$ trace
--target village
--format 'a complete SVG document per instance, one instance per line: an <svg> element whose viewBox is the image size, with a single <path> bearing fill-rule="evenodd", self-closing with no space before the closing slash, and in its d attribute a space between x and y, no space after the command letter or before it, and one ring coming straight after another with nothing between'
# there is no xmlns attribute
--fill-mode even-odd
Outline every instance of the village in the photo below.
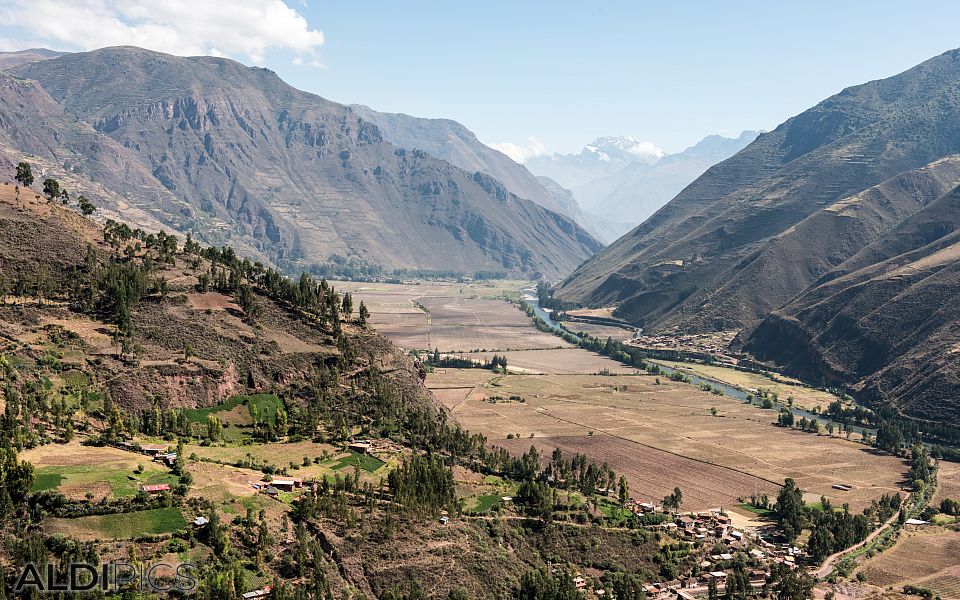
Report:
<svg viewBox="0 0 960 600"><path fill-rule="evenodd" d="M695 512L670 511L657 503L630 498L621 508L637 517L657 514L659 523L643 527L689 547L694 566L673 579L648 583L642 588L647 597L659 600L706 598L712 589L723 590L728 578L739 564L744 568L752 588L759 593L768 583L773 565L782 565L794 569L803 564L804 552L796 546L775 542L777 533L772 526L760 528L744 524L736 526L732 517L721 508ZM316 490L320 483L316 480L298 477L265 475L261 480L249 481L248 485L258 493L281 502L295 502L297 496L307 490ZM136 444L130 441L121 443L125 449L142 453L168 467L173 467L178 455L163 444ZM601 583L597 573L575 572L572 577L575 585L586 597L613 598L611 591ZM359 455L371 455L395 450L389 441L363 439L349 442L346 449ZM141 491L152 496L172 492L169 484L142 485ZM441 526L448 526L460 516L443 509L437 520ZM243 594L245 600L269 597L271 588L266 587ZM208 515L196 515L190 523L196 529L204 527L210 521ZM505 506L510 506L514 498L507 496L501 498ZM605 498L609 491L602 489L597 492ZM556 572L565 567L556 564L552 569Z"/></svg>

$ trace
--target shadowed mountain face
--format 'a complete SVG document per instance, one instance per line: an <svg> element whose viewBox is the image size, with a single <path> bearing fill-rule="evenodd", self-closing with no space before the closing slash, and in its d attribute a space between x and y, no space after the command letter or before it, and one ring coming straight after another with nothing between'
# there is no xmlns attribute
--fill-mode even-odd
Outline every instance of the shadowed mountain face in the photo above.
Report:
<svg viewBox="0 0 960 600"><path fill-rule="evenodd" d="M903 186L907 196L893 190L890 207L883 205L888 194L882 189L866 191L906 172L921 168L960 150L960 51L951 51L896 76L847 89L766 133L733 157L709 169L648 220L581 266L556 290L560 299L594 305L619 305L616 315L651 329L720 330L754 325L898 222L927 203L953 179L952 167L931 165L944 179L912 192L909 180L890 182L892 187ZM875 201L876 207L851 213L850 205Z"/></svg>
<svg viewBox="0 0 960 600"><path fill-rule="evenodd" d="M960 315L960 188L955 187L874 241L786 305L770 314L751 332L744 336L745 349L761 358L785 365L788 371L809 379L829 383L854 383L866 398L893 405L906 414L920 419L957 423L960 415Z"/></svg>
<svg viewBox="0 0 960 600"><path fill-rule="evenodd" d="M37 81L59 115L47 122L50 132L30 149L11 141L6 153L29 152L54 173L105 189L103 202L120 213L140 214L211 243L228 243L263 260L295 269L343 257L389 268L412 268L461 271L496 270L531 276L564 274L600 247L591 236L568 219L514 195L488 174L467 172L422 151L401 149L385 141L379 129L347 107L289 87L270 70L245 67L232 61L208 57L181 58L134 48L111 48L21 65L8 72L17 77ZM3 125L7 139L20 138L19 128L41 126L14 120ZM127 206L119 206L111 193L125 197Z"/></svg>

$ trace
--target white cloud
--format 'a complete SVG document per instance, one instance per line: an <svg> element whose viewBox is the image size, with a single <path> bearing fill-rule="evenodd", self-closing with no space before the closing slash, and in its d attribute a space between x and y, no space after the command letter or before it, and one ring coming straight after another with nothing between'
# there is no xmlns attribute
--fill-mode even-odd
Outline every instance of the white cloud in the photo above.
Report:
<svg viewBox="0 0 960 600"><path fill-rule="evenodd" d="M548 154L545 145L539 140L534 137L529 137L525 145L521 145L510 142L495 143L489 144L490 147L505 154L515 161L521 164L534 157Z"/></svg>
<svg viewBox="0 0 960 600"><path fill-rule="evenodd" d="M39 42L60 49L89 50L107 46L132 45L177 55L218 55L231 57L263 65L268 50L285 50L293 53L299 64L318 66L317 52L324 43L323 32L313 29L301 13L279 0L0 0L0 21L27 31L32 46Z"/></svg>

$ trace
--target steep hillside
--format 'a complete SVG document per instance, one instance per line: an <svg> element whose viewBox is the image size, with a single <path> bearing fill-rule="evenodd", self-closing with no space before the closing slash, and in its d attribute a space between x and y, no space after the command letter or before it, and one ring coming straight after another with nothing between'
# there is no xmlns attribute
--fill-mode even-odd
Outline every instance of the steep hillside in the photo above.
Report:
<svg viewBox="0 0 960 600"><path fill-rule="evenodd" d="M616 315L652 329L680 328L687 330L737 329L760 321L770 309L788 301L824 273L824 262L835 264L876 238L875 227L842 228L842 252L837 256L824 256L819 252L821 227L804 228L808 236L787 235L792 245L812 251L765 269L754 268L755 278L745 277L752 264L772 250L769 244L815 213L837 209L833 205L909 170L917 169L960 150L960 51L948 52L894 77L849 88L766 133L735 156L708 170L644 223L580 267L556 292L560 299L594 305L619 305ZM892 210L895 216L924 204L919 196Z"/></svg>
<svg viewBox="0 0 960 600"><path fill-rule="evenodd" d="M210 57L180 58L135 48L111 48L23 65L8 72L39 83L63 113L49 123L48 143L27 148L11 145L53 165L69 164L73 176L100 183L154 220L213 244L228 243L251 255L290 269L338 261L377 265L386 269L411 268L461 271L495 270L530 276L563 274L599 248L597 241L571 221L510 193L496 179L480 173L471 174L419 151L402 150L384 141L378 128L345 107L287 86L272 72ZM25 120L4 123L6 137L16 138ZM68 150L57 144L64 131L77 138ZM107 169L101 156L87 156L82 147L95 148L113 162ZM105 197L104 204L124 212L128 209Z"/></svg>
<svg viewBox="0 0 960 600"><path fill-rule="evenodd" d="M789 372L814 381L855 385L865 398L878 404L887 404L914 418L955 424L960 417L960 352L960 305L955 301L960 293L960 188L955 187L874 241L785 306L773 312L744 338L744 349L760 358L785 366Z"/></svg>
<svg viewBox="0 0 960 600"><path fill-rule="evenodd" d="M564 213L563 209L526 168L514 161L504 154L487 146L478 140L475 134L458 122L448 119L432 119L415 117L400 113L382 113L361 105L350 105L351 109L363 119L376 125L387 141L396 146L412 150L419 149L469 172L482 172L501 182L511 193L534 202L555 212Z"/></svg>

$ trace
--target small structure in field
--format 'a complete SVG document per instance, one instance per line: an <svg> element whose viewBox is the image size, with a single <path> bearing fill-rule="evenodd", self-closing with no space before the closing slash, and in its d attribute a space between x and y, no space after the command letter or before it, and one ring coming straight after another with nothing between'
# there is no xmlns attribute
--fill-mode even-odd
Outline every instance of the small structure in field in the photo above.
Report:
<svg viewBox="0 0 960 600"><path fill-rule="evenodd" d="M281 478L277 479L273 479L269 484L280 491L292 491L295 489L303 487L303 483L302 479L296 478Z"/></svg>
<svg viewBox="0 0 960 600"><path fill-rule="evenodd" d="M357 453L361 454L365 454L369 453L372 448L372 444L368 441L363 441L360 440L352 442L348 445L348 449Z"/></svg>
<svg viewBox="0 0 960 600"><path fill-rule="evenodd" d="M148 455L155 457L163 453L167 453L167 447L159 445L141 445L140 448L142 452Z"/></svg>
<svg viewBox="0 0 960 600"><path fill-rule="evenodd" d="M154 484L152 485L143 485L141 489L145 492L152 495L170 491L170 484Z"/></svg>

